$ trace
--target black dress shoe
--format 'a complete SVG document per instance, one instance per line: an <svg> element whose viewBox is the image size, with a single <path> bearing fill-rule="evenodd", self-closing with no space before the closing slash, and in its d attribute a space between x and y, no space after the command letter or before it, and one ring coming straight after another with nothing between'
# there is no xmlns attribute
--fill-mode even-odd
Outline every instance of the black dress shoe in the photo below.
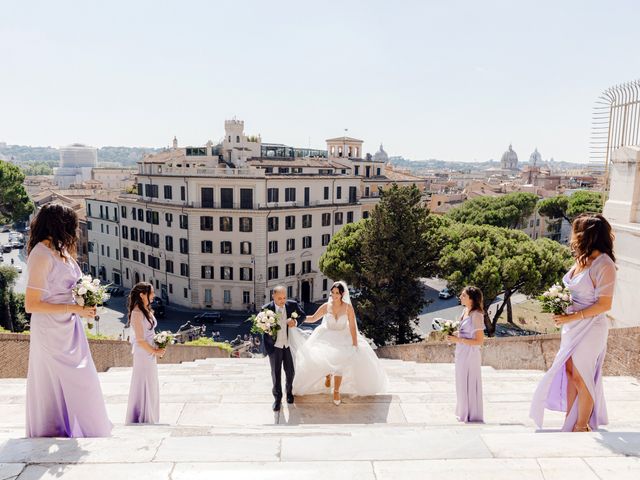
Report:
<svg viewBox="0 0 640 480"><path fill-rule="evenodd" d="M280 411L281 407L281 400L275 400L272 406L273 411L276 412Z"/></svg>
<svg viewBox="0 0 640 480"><path fill-rule="evenodd" d="M293 404L294 402L294 395L292 394L287 394L287 403L289 404Z"/></svg>

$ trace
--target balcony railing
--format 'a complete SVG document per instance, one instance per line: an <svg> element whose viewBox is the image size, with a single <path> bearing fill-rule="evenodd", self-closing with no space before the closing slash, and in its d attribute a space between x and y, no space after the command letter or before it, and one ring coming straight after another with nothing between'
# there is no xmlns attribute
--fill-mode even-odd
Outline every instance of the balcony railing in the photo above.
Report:
<svg viewBox="0 0 640 480"><path fill-rule="evenodd" d="M238 177L265 178L265 173L263 170L251 168L237 168L215 167L200 167L196 166L170 167L163 166L160 174L170 176L194 176L192 175L208 177Z"/></svg>
<svg viewBox="0 0 640 480"><path fill-rule="evenodd" d="M223 204L220 202L190 202L186 204L187 207L196 208L223 209L245 210L270 209L279 209L313 207L336 207L354 205L359 203L358 199L351 199L351 201L340 202L320 201L309 201L279 202L255 203L251 206L247 206L241 203Z"/></svg>
<svg viewBox="0 0 640 480"><path fill-rule="evenodd" d="M241 202L225 203L227 202L203 202L199 201L193 202L181 202L175 201L169 202L162 199L140 196L136 194L122 194L119 198L153 204L158 204L176 206L182 206L190 208L222 209L237 210L255 210L274 209L326 207L339 207L343 206L356 205L360 203L360 197L356 198L346 199L342 201L316 200L307 202L303 200L290 202L254 202L251 204L245 204ZM367 199L364 195L361 199Z"/></svg>

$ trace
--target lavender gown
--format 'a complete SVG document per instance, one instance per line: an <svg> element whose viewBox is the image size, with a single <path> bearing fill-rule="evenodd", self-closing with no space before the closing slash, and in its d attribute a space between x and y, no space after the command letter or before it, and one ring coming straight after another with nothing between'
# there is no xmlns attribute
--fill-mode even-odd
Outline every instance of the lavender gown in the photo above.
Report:
<svg viewBox="0 0 640 480"><path fill-rule="evenodd" d="M139 310L133 310L131 318L131 336L133 359L133 369L130 387L126 417L126 424L134 424L138 423L155 424L159 423L159 386L156 356L150 354L137 344L135 332L135 323L140 324L144 333L144 338L149 345L155 347L154 338L157 323L153 315L151 325Z"/></svg>
<svg viewBox="0 0 640 480"><path fill-rule="evenodd" d="M483 422L483 406L481 372L481 352L480 347L457 343L455 353L455 369L457 402L455 414L460 422ZM459 334L460 338L473 339L478 330L484 330L483 314L474 310L461 320Z"/></svg>
<svg viewBox="0 0 640 480"><path fill-rule="evenodd" d="M33 313L31 317L30 347L26 399L26 437L105 437L110 435L112 425L108 418L98 377L81 320L76 314ZM43 291L41 301L54 304L74 304L71 289L82 275L76 261L64 261L43 244L37 244L30 253L27 261L28 277L27 288Z"/></svg>
<svg viewBox="0 0 640 480"><path fill-rule="evenodd" d="M609 323L604 313L562 325L560 348L551 367L546 373L535 391L529 415L540 429L542 427L545 407L551 410L567 412L567 379L565 365L568 359L572 358L574 367L581 375L594 401L594 408L589 421L590 428L595 429L608 423L608 419L602 384L602 367L606 351ZM612 296L615 283L616 269L615 264L607 254L601 254L592 262L591 266L574 276L575 266L570 269L563 279L564 284L570 289L573 303L568 313L580 311L596 303L600 296ZM562 427L562 431L572 431L577 420L578 410L577 398Z"/></svg>

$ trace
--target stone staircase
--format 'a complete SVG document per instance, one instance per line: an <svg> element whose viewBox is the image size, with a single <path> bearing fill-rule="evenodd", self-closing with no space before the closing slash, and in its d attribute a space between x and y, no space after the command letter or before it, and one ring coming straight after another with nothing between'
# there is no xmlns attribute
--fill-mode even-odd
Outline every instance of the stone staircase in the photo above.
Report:
<svg viewBox="0 0 640 480"><path fill-rule="evenodd" d="M116 426L110 439L23 439L25 379L0 380L0 479L117 479L211 479L221 475L236 479L304 478L317 479L494 479L640 479L640 381L630 377L607 377L604 382L611 423L603 431L586 434L558 433L564 415L548 412L544 431L537 431L528 416L529 400L542 372L483 368L485 424L461 425L454 418L455 392L452 364L421 364L396 360L381 360L391 379L390 393L373 397L343 398L343 405L334 407L328 394L297 399L295 406L284 405L279 415L271 412L270 375L267 359L209 359L175 365L160 365L162 424L153 426L123 426L131 369L116 367L100 375L110 417Z"/></svg>

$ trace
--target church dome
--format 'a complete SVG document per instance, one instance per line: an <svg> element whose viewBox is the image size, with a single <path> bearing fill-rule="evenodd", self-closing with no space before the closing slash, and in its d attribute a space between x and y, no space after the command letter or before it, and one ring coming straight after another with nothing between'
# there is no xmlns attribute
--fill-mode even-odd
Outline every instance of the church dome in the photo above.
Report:
<svg viewBox="0 0 640 480"><path fill-rule="evenodd" d="M379 151L375 153L374 157L374 161L379 162L387 162L389 157L385 150L384 151L383 146L381 143Z"/></svg>
<svg viewBox="0 0 640 480"><path fill-rule="evenodd" d="M529 165L536 166L542 163L542 157L541 155L536 148L534 152L530 155L529 161Z"/></svg>
<svg viewBox="0 0 640 480"><path fill-rule="evenodd" d="M517 169L518 165L518 157L516 153L513 149L510 143L508 150L503 153L501 160L501 165L503 169Z"/></svg>

